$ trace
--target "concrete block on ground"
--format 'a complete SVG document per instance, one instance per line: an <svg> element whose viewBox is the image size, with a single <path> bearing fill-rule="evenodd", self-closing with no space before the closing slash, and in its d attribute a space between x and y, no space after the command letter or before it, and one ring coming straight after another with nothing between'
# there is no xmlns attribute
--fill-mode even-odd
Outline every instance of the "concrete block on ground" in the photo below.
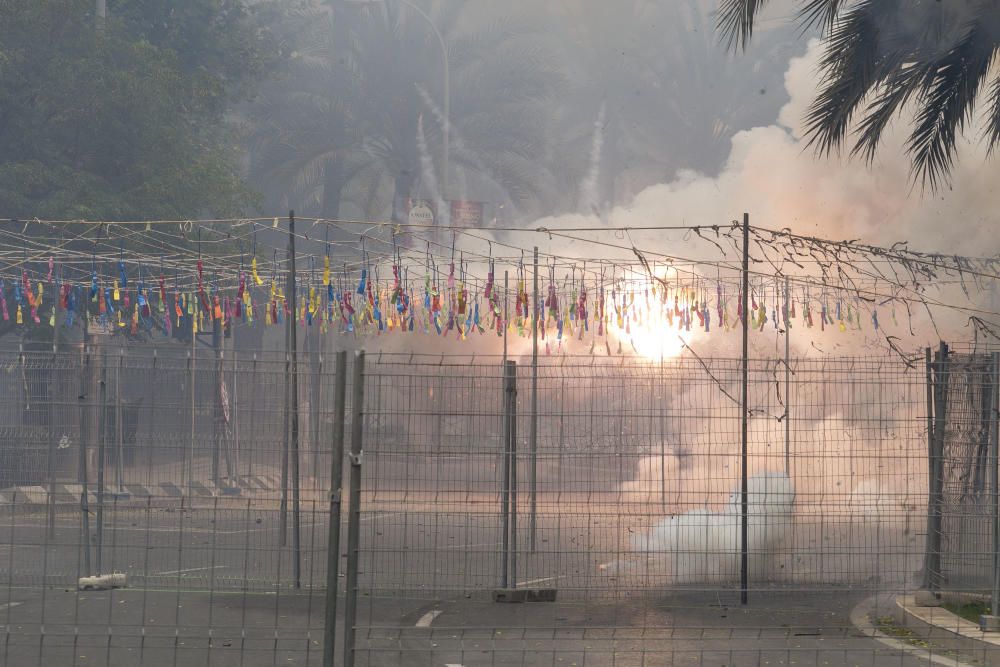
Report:
<svg viewBox="0 0 1000 667"><path fill-rule="evenodd" d="M521 603L525 601L527 596L527 591L523 589L495 589L493 592L493 601L500 603Z"/></svg>
<svg viewBox="0 0 1000 667"><path fill-rule="evenodd" d="M942 604L940 593L924 590L915 591L913 598L915 606L924 607L940 607Z"/></svg>

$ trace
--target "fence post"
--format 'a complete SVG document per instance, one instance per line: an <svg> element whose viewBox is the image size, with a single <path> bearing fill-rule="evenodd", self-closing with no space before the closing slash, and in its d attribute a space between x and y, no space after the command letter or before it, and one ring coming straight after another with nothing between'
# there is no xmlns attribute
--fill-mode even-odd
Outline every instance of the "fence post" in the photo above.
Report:
<svg viewBox="0 0 1000 667"><path fill-rule="evenodd" d="M212 317L213 326L212 333L212 341L215 364L213 382L214 387L213 392L213 436L211 470L212 483L216 492L220 487L220 463L221 443L223 436L223 411L221 391L223 380L222 323L213 310Z"/></svg>
<svg viewBox="0 0 1000 667"><path fill-rule="evenodd" d="M349 490L349 505L347 566L345 586L344 656L343 667L353 667L355 662L355 643L356 635L355 624L357 615L360 529L361 467L364 409L364 365L365 353L358 350L355 354L353 374L352 419Z"/></svg>
<svg viewBox="0 0 1000 667"><path fill-rule="evenodd" d="M930 363L928 349L928 379L932 387L928 397L931 404L933 418L929 420L929 458L928 462L929 478L929 492L927 538L924 578L924 588L929 591L940 590L941 582L942 501L943 450L946 418L948 371L948 346L941 342L933 364Z"/></svg>
<svg viewBox="0 0 1000 667"><path fill-rule="evenodd" d="M299 367L297 347L297 331L298 305L296 292L297 286L296 266L295 227L294 211L289 211L289 244L290 258L289 275L290 335L292 374L290 396L291 400L290 413L291 464L293 539L294 561L293 565L294 585L296 589L301 588L301 522L300 499L300 459L299 436L299 400L298 385Z"/></svg>
<svg viewBox="0 0 1000 667"><path fill-rule="evenodd" d="M748 307L749 273L748 258L749 236L749 216L744 212L743 223L742 296L741 294L742 335L741 448L741 501L740 548L741 553L740 568L741 590L741 605L748 605L748 572L749 568L748 537L748 425L749 403L748 389L749 385L748 366L748 334L749 316Z"/></svg>
<svg viewBox="0 0 1000 667"><path fill-rule="evenodd" d="M115 374L115 431L116 463L115 472L117 489L116 498L124 492L124 457L122 393L121 385L124 351L124 347L119 347L118 363Z"/></svg>
<svg viewBox="0 0 1000 667"><path fill-rule="evenodd" d="M1000 388L998 384L1000 373L1000 353L994 352L991 356L991 366L990 429L990 442L991 456L990 465L992 492L991 505L993 524L993 581L991 601L991 615L995 617L1000 615L1000 468L1000 421L1000 404L998 400L1000 396Z"/></svg>
<svg viewBox="0 0 1000 667"><path fill-rule="evenodd" d="M538 417L537 387L538 373L538 317L545 317L543 310L539 308L538 297L538 249L536 245L534 253L533 289L534 311L532 357L531 396L531 410L529 426L529 440L530 462L529 474L530 490L529 541L529 548L532 553L536 549L537 499L537 439Z"/></svg>
<svg viewBox="0 0 1000 667"><path fill-rule="evenodd" d="M89 407L92 399L91 354L88 326L89 313L85 303L83 311L83 367L80 379L80 390L78 398L80 402L80 437L78 445L79 452L78 465L78 479L81 486L80 504L81 516L82 543L84 551L84 576L91 576L91 548L90 539L88 484L87 458L90 433L90 422L88 418Z"/></svg>
<svg viewBox="0 0 1000 667"><path fill-rule="evenodd" d="M516 362L508 360L504 362L502 435L503 443L503 467L501 496L502 530L502 556L500 584L501 588L506 588L508 584L510 553L510 526L511 508L510 504L511 486L511 464L512 446L511 448L512 415Z"/></svg>
<svg viewBox="0 0 1000 667"><path fill-rule="evenodd" d="M53 539L55 535L55 482L54 461L57 444L55 427L56 415L56 393L63 382L56 378L58 374L60 317L58 305L58 296L53 303L53 328L52 365L49 372L48 393L48 438L47 459L46 463L48 488L47 519L47 539Z"/></svg>
<svg viewBox="0 0 1000 667"><path fill-rule="evenodd" d="M510 469L510 490L509 501L511 509L510 528L510 561L509 584L512 589L517 587L517 558L518 540L517 523L518 507L517 493L518 489L517 472L517 403L516 362L508 361L512 370L509 415L510 426L509 431Z"/></svg>
<svg viewBox="0 0 1000 667"><path fill-rule="evenodd" d="M96 526L97 530L96 541L96 568L97 574L102 574L103 528L104 498L107 427L107 365L106 352L102 349L101 356L101 373L99 395L99 414L97 472L97 486L96 493L97 497Z"/></svg>
<svg viewBox="0 0 1000 667"><path fill-rule="evenodd" d="M342 499L343 459L346 407L346 387L347 355L346 351L339 351L336 356L335 368L334 411L330 491L329 502L327 566L326 606L325 611L323 667L334 667L335 637L340 550L340 530Z"/></svg>

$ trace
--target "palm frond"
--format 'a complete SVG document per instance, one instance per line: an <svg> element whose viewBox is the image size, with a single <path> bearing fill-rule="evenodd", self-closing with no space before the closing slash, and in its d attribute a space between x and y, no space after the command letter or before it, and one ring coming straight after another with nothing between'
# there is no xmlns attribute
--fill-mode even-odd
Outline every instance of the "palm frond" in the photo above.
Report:
<svg viewBox="0 0 1000 667"><path fill-rule="evenodd" d="M888 54L881 51L881 22L877 19L878 6L899 0L862 0L838 20L827 40L827 47L820 63L824 85L806 114L806 129L810 144L822 155L827 155L842 144L855 112L871 89L882 79L901 64L902 53L897 52Z"/></svg>
<svg viewBox="0 0 1000 667"><path fill-rule="evenodd" d="M985 138L987 142L990 156L1000 143L1000 75L998 75L991 85L991 90L989 106L985 122Z"/></svg>
<svg viewBox="0 0 1000 667"><path fill-rule="evenodd" d="M826 31L833 30L838 16L845 4L845 0L806 0L805 4L798 10L798 15L803 31L817 26Z"/></svg>
<svg viewBox="0 0 1000 667"><path fill-rule="evenodd" d="M935 190L947 176L953 165L957 137L964 129L966 122L971 119L974 104L982 84L988 74L995 46L994 40L979 24L973 23L965 38L960 41L942 58L933 64L934 75L922 92L914 129L909 139L907 147L913 158L914 177L919 176L923 185Z"/></svg>
<svg viewBox="0 0 1000 667"><path fill-rule="evenodd" d="M899 68L882 83L882 92L869 106L866 115L859 123L855 133L858 138L851 152L852 157L862 155L869 165L873 161L883 134L889 123L906 103L925 83L928 76L933 75L928 65L922 64Z"/></svg>
<svg viewBox="0 0 1000 667"><path fill-rule="evenodd" d="M752 35L756 17L766 4L768 0L722 0L717 18L717 29L730 49L746 49Z"/></svg>

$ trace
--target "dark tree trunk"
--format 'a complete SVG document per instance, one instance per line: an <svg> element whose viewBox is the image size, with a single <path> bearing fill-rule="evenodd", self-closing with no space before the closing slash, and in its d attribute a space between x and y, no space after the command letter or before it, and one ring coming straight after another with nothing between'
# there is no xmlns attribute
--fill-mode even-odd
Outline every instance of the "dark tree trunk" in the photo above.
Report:
<svg viewBox="0 0 1000 667"><path fill-rule="evenodd" d="M321 216L327 219L337 219L339 216L339 211L342 191L344 186L344 171L342 163L338 161L327 162L325 169L325 175Z"/></svg>
<svg viewBox="0 0 1000 667"><path fill-rule="evenodd" d="M406 201L410 198L414 179L414 172L409 169L404 169L396 175L394 186L393 206L392 217L393 221L399 223L405 223L407 218Z"/></svg>

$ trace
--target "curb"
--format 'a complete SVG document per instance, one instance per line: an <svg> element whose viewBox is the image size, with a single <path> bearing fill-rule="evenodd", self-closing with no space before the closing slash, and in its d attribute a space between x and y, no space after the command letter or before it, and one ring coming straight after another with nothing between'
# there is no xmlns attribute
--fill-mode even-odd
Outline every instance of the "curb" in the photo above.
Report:
<svg viewBox="0 0 1000 667"><path fill-rule="evenodd" d="M124 484L122 492L116 487L104 486L104 499L123 500L178 500L185 497L196 498L234 497L281 491L280 480L273 475L252 475L227 480L228 484L215 485L211 482L193 482L182 486L169 482L162 482L156 485ZM38 484L5 488L0 491L0 504L46 505L49 500L49 488ZM52 499L54 505L79 504L83 488L82 484L55 484ZM97 503L97 491L95 483L88 486L88 503Z"/></svg>
<svg viewBox="0 0 1000 667"><path fill-rule="evenodd" d="M938 654L935 648L924 649L887 635L872 624L870 617L877 610L895 609L896 604L896 594L885 594L881 596L875 596L865 599L853 608L850 613L850 622L858 631L890 648L942 667L975 667L981 663L968 662L957 658Z"/></svg>

